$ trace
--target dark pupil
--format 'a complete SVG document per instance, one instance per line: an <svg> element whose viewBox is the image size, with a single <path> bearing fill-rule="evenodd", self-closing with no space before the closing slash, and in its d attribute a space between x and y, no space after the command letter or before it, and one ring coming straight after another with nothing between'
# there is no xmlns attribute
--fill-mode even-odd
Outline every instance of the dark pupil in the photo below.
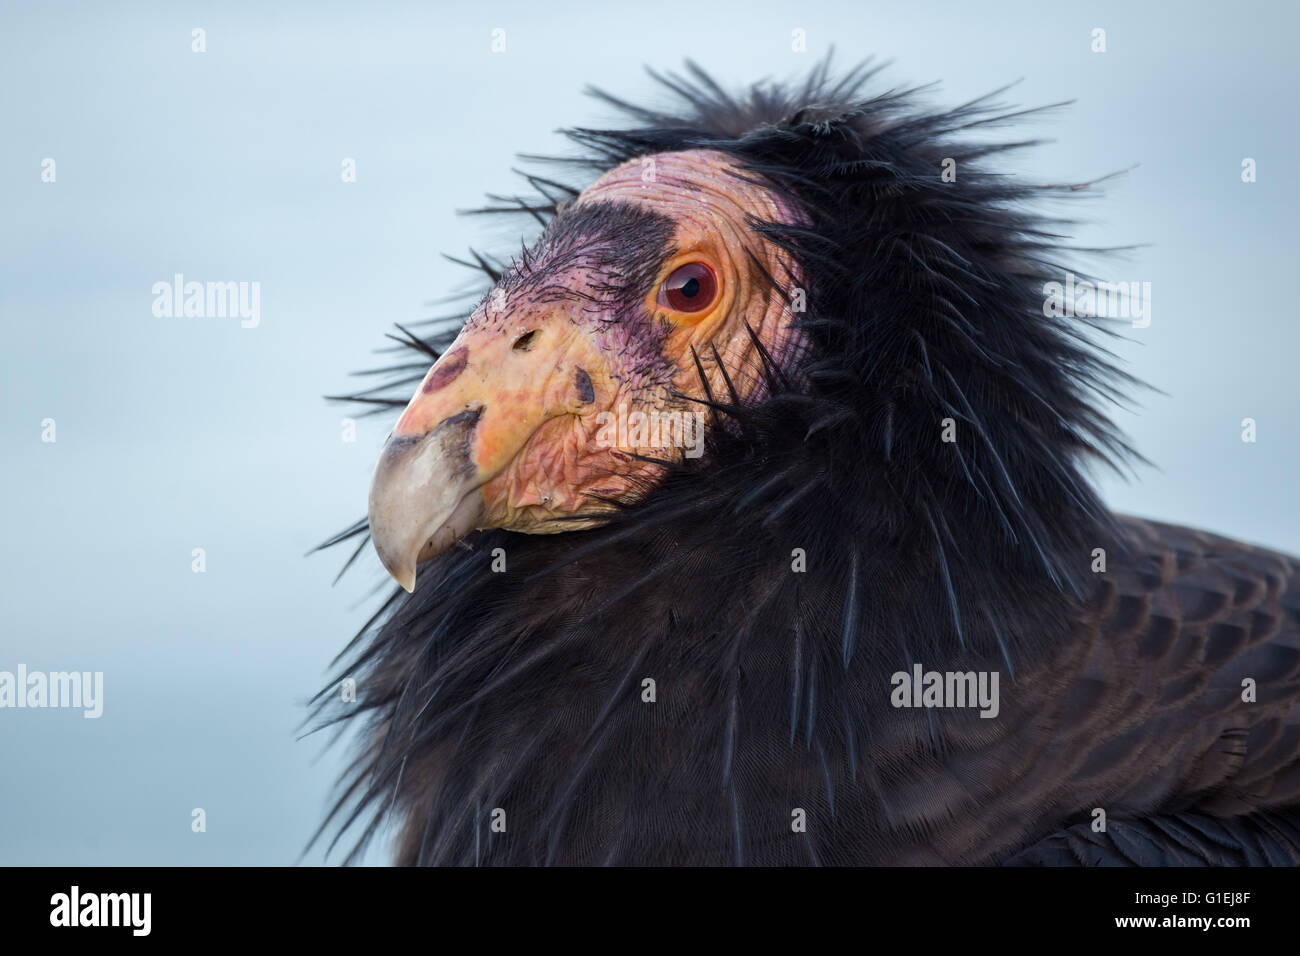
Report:
<svg viewBox="0 0 1300 956"><path fill-rule="evenodd" d="M700 283L697 278L692 277L680 287L680 291L688 298L692 298L696 296L700 289Z"/></svg>

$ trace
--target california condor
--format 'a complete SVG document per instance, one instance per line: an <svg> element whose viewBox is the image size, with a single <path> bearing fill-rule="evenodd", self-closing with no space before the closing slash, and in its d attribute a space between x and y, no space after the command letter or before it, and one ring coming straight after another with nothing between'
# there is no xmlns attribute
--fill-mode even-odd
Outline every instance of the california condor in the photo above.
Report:
<svg viewBox="0 0 1300 956"><path fill-rule="evenodd" d="M1045 290L1066 275L1058 222L1036 211L1036 201L1077 188L1030 184L990 170L988 159L1018 144L991 146L968 131L1011 118L988 97L940 112L919 106L914 92L864 93L873 70L861 66L836 79L824 62L800 85L764 83L734 97L698 68L661 78L677 105L661 112L596 93L629 117L624 128L569 130L582 154L557 161L584 185L527 173L537 197L496 198L493 209L535 218L541 236L508 264L474 254L491 285L470 315L425 337L403 332L416 360L398 368L418 385L408 405L372 391L354 397L403 411L375 467L367 518L339 537L369 541L400 586L346 651L337 677L355 680L356 702L339 703L336 682L317 699L321 719L361 723L365 740L327 828L362 830L358 851L386 818L396 821L401 864L1296 864L1300 854L1300 562L1207 533L1115 515L1099 500L1084 469L1090 460L1120 467L1135 457L1103 407L1135 384L1096 343L1106 320L1045 309Z"/></svg>

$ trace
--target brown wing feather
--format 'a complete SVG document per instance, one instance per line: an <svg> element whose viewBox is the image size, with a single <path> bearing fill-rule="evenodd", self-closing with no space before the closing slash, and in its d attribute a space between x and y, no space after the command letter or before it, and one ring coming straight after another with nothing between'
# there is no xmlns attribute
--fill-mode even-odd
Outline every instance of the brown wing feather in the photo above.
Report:
<svg viewBox="0 0 1300 956"><path fill-rule="evenodd" d="M1137 772L1118 797L1150 808L1154 804L1227 816L1300 804L1300 561L1202 531L1129 519L1128 524L1138 545L1138 560L1115 571L1116 608L1095 621L1104 642L1136 654L1139 692L1128 697L1126 709L1138 721L1117 739L1126 743L1142 739L1155 742L1165 753L1147 753L1147 774L1140 763L1127 769ZM1246 687L1254 682L1253 701ZM1100 760L1099 773L1110 769Z"/></svg>
<svg viewBox="0 0 1300 956"><path fill-rule="evenodd" d="M1125 517L1129 548L1109 548L1110 564L1070 637L1049 661L1004 687L1001 719L945 726L951 749L942 760L921 760L909 768L908 783L886 794L904 810L904 826L923 828L896 863L1004 861L1014 853L1045 861L1025 847L1051 845L1050 862L1078 862L1065 849L1097 861L1106 855L1095 844L1113 841L1108 851L1126 859L1168 863L1199 854L1193 841L1177 842L1191 822L1203 821L1205 847L1219 845L1219 824L1248 830L1254 857L1300 858L1300 841L1291 846L1286 835L1300 832L1300 561L1205 532ZM1104 809L1111 837L1092 834L1094 812ZM1254 682L1254 701L1243 699L1246 679ZM1268 823L1280 815L1293 823Z"/></svg>
<svg viewBox="0 0 1300 956"><path fill-rule="evenodd" d="M1043 756L1009 793L1029 814L1048 801L1067 811L1057 831L1017 857L1016 862L1104 861L1116 858L1126 862L1233 862L1227 849L1274 862L1300 859L1300 762L1300 562L1284 555L1193 529L1125 518L1133 545L1126 558L1109 566L1098 596L1080 621L1074 639L1045 670L1026 679L1026 685L1059 688L1056 704L1036 698L1023 701L1022 743ZM1094 833L1091 816L1096 807L1106 810L1109 834ZM1222 827L1249 835L1223 842ZM1018 831L1023 840L1036 827Z"/></svg>

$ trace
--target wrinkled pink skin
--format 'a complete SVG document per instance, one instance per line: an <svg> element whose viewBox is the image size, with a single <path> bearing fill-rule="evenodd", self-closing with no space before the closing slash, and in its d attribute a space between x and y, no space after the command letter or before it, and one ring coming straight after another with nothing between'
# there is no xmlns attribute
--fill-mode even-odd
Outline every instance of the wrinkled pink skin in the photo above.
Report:
<svg viewBox="0 0 1300 956"><path fill-rule="evenodd" d="M742 399L758 399L763 388L758 352L745 326L746 320L769 352L784 362L800 347L788 305L750 260L750 253L776 281L792 286L787 257L747 226L748 216L767 221L791 221L793 215L767 190L741 178L725 154L702 150L657 155L631 162L610 171L574 200L575 205L614 201L642 205L675 221L674 254L666 261L645 302L645 311L662 317L654 335L644 325L593 320L579 300L543 296L534 291L489 295L421 386L431 401L414 400L396 429L399 433L426 430L455 409L447 403L459 395L466 409L478 401L486 408L471 453L479 472L485 514L478 525L545 534L598 525L603 507L589 496L632 501L659 478L662 466L634 460L629 452L676 460L685 453L678 439L652 441L609 428L603 411L629 418L631 412L703 412L703 406L674 399L671 392L705 398L692 350L697 353L715 397L729 394L714 348ZM713 306L696 314L679 314L656 302L659 285L681 264L705 261L717 275L719 290ZM590 292L601 276L579 261L562 272L555 282L579 292ZM528 330L537 333L526 351L511 347ZM587 394L578 371L586 372L591 388ZM548 250L540 249L537 262L545 263ZM554 521L582 513L584 520Z"/></svg>

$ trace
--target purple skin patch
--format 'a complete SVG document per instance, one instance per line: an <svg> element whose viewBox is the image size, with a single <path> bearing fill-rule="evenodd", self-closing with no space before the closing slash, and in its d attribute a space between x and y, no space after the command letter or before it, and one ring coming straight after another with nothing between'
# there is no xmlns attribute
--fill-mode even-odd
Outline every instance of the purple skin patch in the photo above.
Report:
<svg viewBox="0 0 1300 956"><path fill-rule="evenodd" d="M428 394L438 390L449 384L457 378L466 366L468 357L468 350L462 347L447 355L444 362L437 365L432 371L422 388L423 393Z"/></svg>

